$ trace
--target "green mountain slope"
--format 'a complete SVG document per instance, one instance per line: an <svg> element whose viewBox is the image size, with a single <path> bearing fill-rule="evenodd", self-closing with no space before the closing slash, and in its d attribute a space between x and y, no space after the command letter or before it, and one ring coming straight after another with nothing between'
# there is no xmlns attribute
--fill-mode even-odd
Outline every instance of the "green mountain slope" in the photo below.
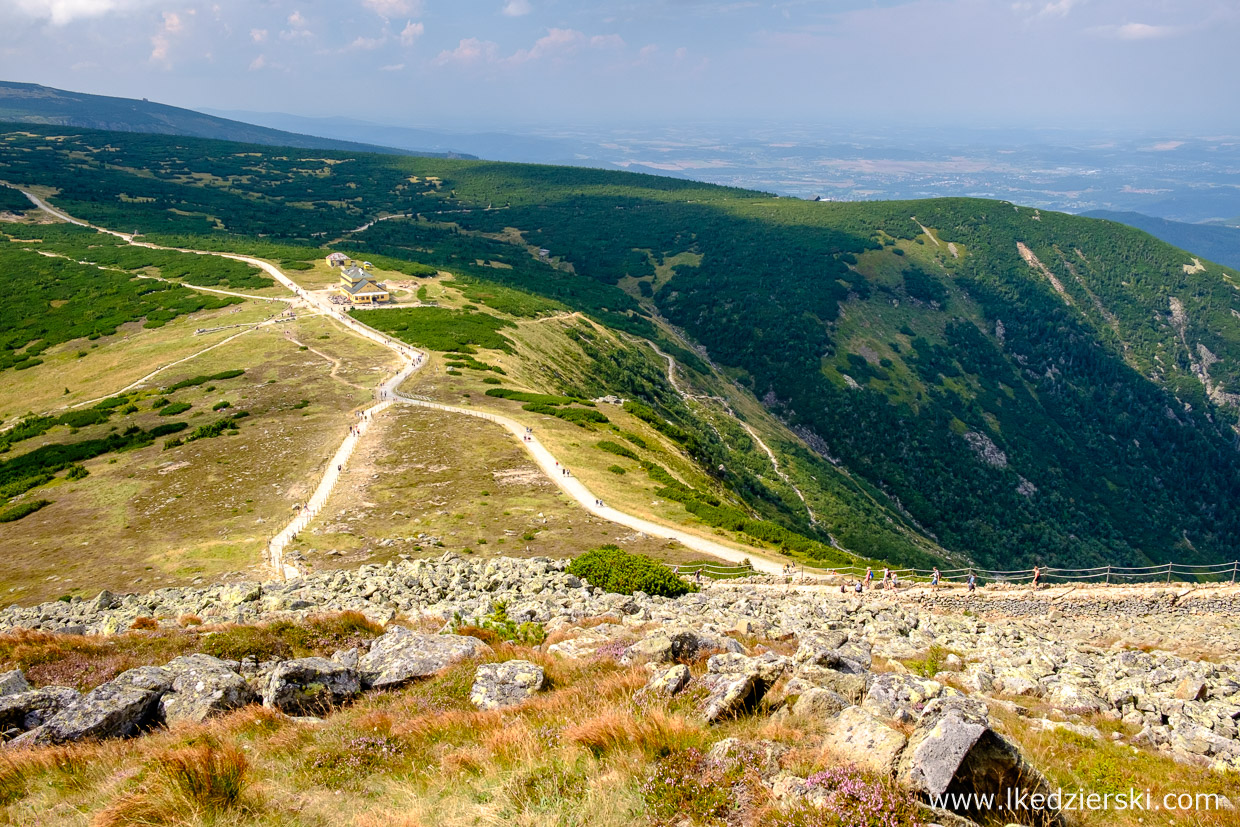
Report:
<svg viewBox="0 0 1240 827"><path fill-rule="evenodd" d="M896 559L940 546L994 567L1231 559L1240 538L1240 462L1235 427L1240 409L1240 275L1118 224L970 199L842 204L802 202L673 179L584 169L355 155L316 160L295 151L255 157L253 148L198 140L83 134L57 141L9 133L0 140L0 180L56 187L55 202L91 220L227 248L247 236L315 246L340 238L365 253L421 262L543 294L615 328L674 349L706 385L719 381L757 401L801 436L803 445L780 445L782 455L799 459L800 486L838 492L821 524L812 526L798 507L729 479L754 511L806 534L878 537L864 553ZM614 369L610 385L700 435L710 430L632 370ZM716 470L720 447L703 435L695 459ZM414 214L354 231L376 216ZM863 500L879 510L864 521L856 518Z"/></svg>
<svg viewBox="0 0 1240 827"><path fill-rule="evenodd" d="M1193 224L1163 219L1134 212L1121 212L1098 210L1087 212L1082 215L1118 222L1143 230L1168 243L1233 268L1240 267L1240 227L1211 224Z"/></svg>
<svg viewBox="0 0 1240 827"><path fill-rule="evenodd" d="M147 101L71 92L34 84L0 81L0 121L35 124L83 127L106 130L186 136L237 141L276 146L448 157L470 157L449 153L426 153L390 148L364 142L326 138L278 130L205 114L191 110Z"/></svg>

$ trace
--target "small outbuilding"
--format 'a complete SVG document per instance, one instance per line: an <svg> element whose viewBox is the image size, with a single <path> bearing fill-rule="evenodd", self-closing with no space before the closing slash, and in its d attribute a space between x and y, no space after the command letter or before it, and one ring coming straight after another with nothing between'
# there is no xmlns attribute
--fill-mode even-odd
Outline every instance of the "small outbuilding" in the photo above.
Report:
<svg viewBox="0 0 1240 827"><path fill-rule="evenodd" d="M326 261L329 267L339 267L343 266L349 262L349 257L342 253L338 252L333 252L326 257Z"/></svg>

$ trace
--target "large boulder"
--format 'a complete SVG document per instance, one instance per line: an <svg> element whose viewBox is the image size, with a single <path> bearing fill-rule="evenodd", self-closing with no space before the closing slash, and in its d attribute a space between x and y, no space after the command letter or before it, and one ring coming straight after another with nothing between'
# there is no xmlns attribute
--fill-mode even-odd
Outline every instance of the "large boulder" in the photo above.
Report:
<svg viewBox="0 0 1240 827"><path fill-rule="evenodd" d="M164 720L169 725L181 721L200 722L212 716L256 702L257 697L247 682L225 661L203 654L195 654L176 658L164 667L175 675L169 692L162 697L160 705Z"/></svg>
<svg viewBox="0 0 1240 827"><path fill-rule="evenodd" d="M725 653L711 656L707 663L708 673L723 674L750 674L765 685L764 692L781 677L790 665L789 659L771 652L767 652L754 658L736 653Z"/></svg>
<svg viewBox="0 0 1240 827"><path fill-rule="evenodd" d="M840 713L829 729L823 743L824 748L842 761L887 777L894 776L898 764L898 760L905 747L907 740L904 734L892 728L859 706L849 706Z"/></svg>
<svg viewBox="0 0 1240 827"><path fill-rule="evenodd" d="M896 778L902 785L928 797L946 796L956 814L979 821L993 820L998 813L992 810L983 811L977 803L991 795L996 802L1025 802L1020 806L1002 811L1002 818L1008 822L1043 827L1063 827L1066 823L1062 815L1051 810L1033 807L1040 795L1045 802L1052 791L1044 776L1024 759L1017 747L990 727L987 708L981 701L960 697L944 697L932 701L926 706L900 759Z"/></svg>
<svg viewBox="0 0 1240 827"><path fill-rule="evenodd" d="M173 680L172 673L159 667L139 667L127 671L69 704L49 719L38 729L33 741L38 744L61 744L87 739L101 739L117 737L130 737L159 724L159 701L170 688Z"/></svg>
<svg viewBox="0 0 1240 827"><path fill-rule="evenodd" d="M10 695L28 692L31 688L21 670L16 669L11 671L0 674L0 698Z"/></svg>
<svg viewBox="0 0 1240 827"><path fill-rule="evenodd" d="M708 673L701 680L708 694L703 706L703 714L707 722L714 722L753 711L771 687L787 669L790 663L788 658L768 652L755 658L733 653L714 655L707 662Z"/></svg>
<svg viewBox="0 0 1240 827"><path fill-rule="evenodd" d="M36 729L58 713L83 697L80 692L72 688L52 686L0 697L0 740L6 740L20 733Z"/></svg>
<svg viewBox="0 0 1240 827"><path fill-rule="evenodd" d="M765 686L758 678L756 673L708 673L701 680L708 693L702 707L703 717L709 724L751 712L755 709L765 693Z"/></svg>
<svg viewBox="0 0 1240 827"><path fill-rule="evenodd" d="M850 674L863 674L872 666L872 654L869 644L862 640L854 641L850 640L847 633L842 631L827 631L825 632L807 632L800 637L798 650L793 657L795 664L824 667Z"/></svg>
<svg viewBox="0 0 1240 827"><path fill-rule="evenodd" d="M294 715L322 714L351 699L362 691L356 671L328 659L317 657L311 657L283 662L271 673L264 696L264 705Z"/></svg>
<svg viewBox="0 0 1240 827"><path fill-rule="evenodd" d="M369 652L358 660L358 672L365 687L378 689L396 687L416 679L431 676L454 663L492 652L491 648L476 638L457 635L430 635L416 633L398 626L388 630L386 634L372 642Z"/></svg>
<svg viewBox="0 0 1240 827"><path fill-rule="evenodd" d="M524 660L513 660L500 663L488 663L479 665L471 691L471 702L480 709L489 710L518 705L529 699L542 688L545 679L542 667Z"/></svg>

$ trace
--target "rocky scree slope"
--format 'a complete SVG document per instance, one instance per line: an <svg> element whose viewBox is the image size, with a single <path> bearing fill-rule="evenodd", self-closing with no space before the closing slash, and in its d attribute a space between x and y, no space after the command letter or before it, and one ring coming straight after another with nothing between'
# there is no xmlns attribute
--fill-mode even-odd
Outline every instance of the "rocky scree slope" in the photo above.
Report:
<svg viewBox="0 0 1240 827"><path fill-rule="evenodd" d="M1240 639L1236 600L1219 592L1194 604L1154 590L1145 600L1143 619L1104 609L1106 594L1059 603L1040 620L1002 615L1022 598L1001 594L970 602L971 612L935 611L915 600L733 581L675 599L604 593L564 571L566 561L498 559L480 561L449 554L438 560L411 561L319 575L288 583L184 589L10 608L0 615L1 628L103 633L126 628L141 616L169 624L188 612L215 622L250 622L353 609L389 623L385 634L359 647L324 657L242 664L194 654L129 671L83 695L62 687L30 688L19 671L0 676L0 731L17 746L136 735L151 726L200 719L255 701L293 715L321 715L365 691L402 686L464 659L491 657L492 649L476 638L450 634L453 620L483 617L502 600L513 620L540 623L552 636L543 651L549 656L646 664L652 675L637 701L684 697L707 723L750 714L809 717L827 725L823 745L846 761L890 777L926 797L966 784L983 792L1020 783L1039 789L1046 782L990 716L996 709L1025 716L1032 727L1067 729L1084 739L1104 739L1095 722L1110 721L1113 739L1220 771L1240 769L1240 661L1211 662L1165 651L1096 645L1107 637L1132 644L1175 624L1193 625L1217 646L1233 652ZM481 709L519 704L544 686L540 667L521 661L479 664L471 699ZM777 797L812 798L814 787L775 768L766 779ZM398 617L444 623L443 634L419 634L394 621ZM1056 823L1054 814L1041 813L1033 823ZM954 597L930 596L949 606Z"/></svg>

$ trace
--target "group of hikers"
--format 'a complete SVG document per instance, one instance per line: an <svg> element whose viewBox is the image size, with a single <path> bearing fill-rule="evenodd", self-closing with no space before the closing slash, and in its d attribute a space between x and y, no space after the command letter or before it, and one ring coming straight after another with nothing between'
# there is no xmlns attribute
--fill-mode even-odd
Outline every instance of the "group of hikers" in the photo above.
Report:
<svg viewBox="0 0 1240 827"><path fill-rule="evenodd" d="M875 575L872 567L867 567L865 577L855 581L852 588L855 593L860 594L866 589L875 589ZM884 568L882 572L882 587L884 591L896 591L899 586L898 573L894 570ZM1046 569L1040 566L1035 566L1032 571L1031 588L1035 590L1039 587ZM942 576L938 567L932 569L929 586L936 591L942 580ZM973 593L977 587L977 576L974 572L970 571L966 580L966 585L968 592ZM841 582L840 589L841 593L847 592L848 588L847 583ZM793 567L787 565L785 573Z"/></svg>

